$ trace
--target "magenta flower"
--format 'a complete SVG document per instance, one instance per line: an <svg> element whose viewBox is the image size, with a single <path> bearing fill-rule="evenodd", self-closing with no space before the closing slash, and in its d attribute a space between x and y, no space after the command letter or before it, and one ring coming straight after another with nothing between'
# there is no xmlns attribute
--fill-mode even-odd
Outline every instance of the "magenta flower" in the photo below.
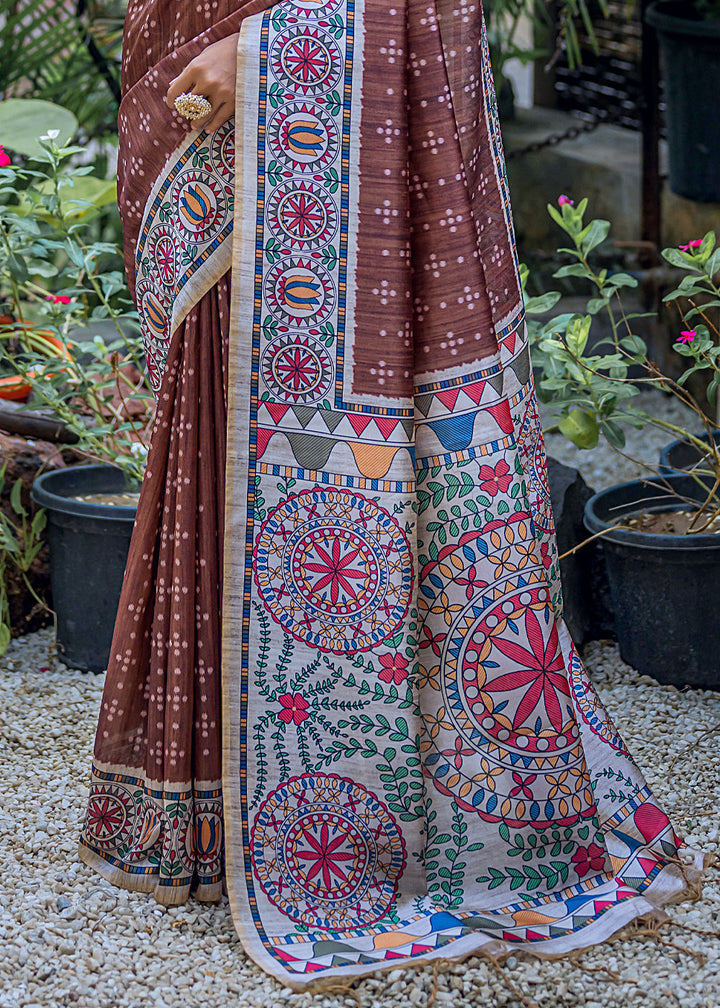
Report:
<svg viewBox="0 0 720 1008"><path fill-rule="evenodd" d="M690 330L686 331L683 331L676 341L682 343L686 344L693 341L697 334L697 330Z"/></svg>
<svg viewBox="0 0 720 1008"><path fill-rule="evenodd" d="M686 252L691 252L691 250L699 248L702 244L702 239L693 239L688 244L679 246L680 250Z"/></svg>
<svg viewBox="0 0 720 1008"><path fill-rule="evenodd" d="M574 206L574 201L566 195L561 195L558 199L558 205L562 207L566 205Z"/></svg>
<svg viewBox="0 0 720 1008"><path fill-rule="evenodd" d="M71 303L72 299L68 296L51 295L47 295L46 299L50 301L54 304L60 304L67 305Z"/></svg>
<svg viewBox="0 0 720 1008"><path fill-rule="evenodd" d="M7 167L12 163L10 158L5 151L3 146L0 144L0 167Z"/></svg>

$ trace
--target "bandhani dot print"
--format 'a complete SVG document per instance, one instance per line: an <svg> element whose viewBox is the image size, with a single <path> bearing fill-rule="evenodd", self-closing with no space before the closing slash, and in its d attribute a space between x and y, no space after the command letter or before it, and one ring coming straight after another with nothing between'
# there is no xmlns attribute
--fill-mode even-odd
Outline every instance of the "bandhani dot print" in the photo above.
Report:
<svg viewBox="0 0 720 1008"><path fill-rule="evenodd" d="M406 862L405 845L400 831L388 809L377 797L355 782L338 776L318 774L295 777L270 794L260 809L253 827L251 842L253 869L264 891L273 904L291 919L316 929L338 930L372 925L385 915L392 903Z"/></svg>

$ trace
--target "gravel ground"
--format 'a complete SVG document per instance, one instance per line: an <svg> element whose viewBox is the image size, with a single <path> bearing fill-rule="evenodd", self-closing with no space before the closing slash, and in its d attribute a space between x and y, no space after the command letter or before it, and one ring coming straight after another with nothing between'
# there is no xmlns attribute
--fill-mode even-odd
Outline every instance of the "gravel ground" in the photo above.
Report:
<svg viewBox="0 0 720 1008"><path fill-rule="evenodd" d="M0 905L0 1008L142 1008L150 1004L171 1008L311 1008L342 1008L354 1005L405 1008L430 1004L434 988L433 971L397 971L360 982L351 993L292 994L260 972L245 956L235 936L227 903L210 908L192 902L181 908L161 909L151 898L114 889L81 864L76 855L76 840L87 797L87 775L103 680L57 666L50 657L50 634L45 631L14 641L0 667L0 743L6 754L0 782L0 863L5 865ZM720 870L709 869L702 900L670 908L671 924L660 931L662 942L625 937L586 952L576 961L540 962L511 956L500 972L479 957L438 976L434 1004L518 1008L522 998L542 1008L717 1008L720 1003ZM613 644L595 642L586 650L586 663L604 701L667 810L673 815L676 828L703 850L720 854L717 808L720 803L720 694L662 686L623 665ZM567 464L579 465L588 482L597 488L635 475L637 468L609 456L606 449L578 453L561 438L550 436L549 450ZM653 431L632 433L633 446L653 462L666 436Z"/></svg>
<svg viewBox="0 0 720 1008"><path fill-rule="evenodd" d="M357 1003L353 994L290 994L248 962L235 938L228 906L204 907L195 903L166 911L150 898L113 889L78 861L74 848L87 796L86 780L103 679L48 665L49 634L45 631L13 642L0 669L0 743L6 754L0 785L0 861L5 867L0 899L0 1008L134 1008L157 1003L169 1008L210 1006L260 1008L326 1006L334 1008ZM578 964L566 960L543 962L509 959L500 975L482 959L473 959L438 977L436 1005L516 1006L521 1003L506 985L509 979L536 1005L596 1008L716 1008L720 1002L720 937L709 939L674 926L662 930L663 937L688 949L623 939L585 953ZM717 810L720 794L720 746L712 729L720 724L720 694L678 691L639 676L620 662L614 645L593 644L585 657L605 702L675 822L702 850L719 852ZM355 989L360 1005L396 1008L426 1005L433 986L432 970L396 972L361 982ZM672 923L707 931L720 929L720 871L710 869L702 902L671 907ZM702 966L690 952L703 952L708 960ZM608 969L618 978L594 971Z"/></svg>

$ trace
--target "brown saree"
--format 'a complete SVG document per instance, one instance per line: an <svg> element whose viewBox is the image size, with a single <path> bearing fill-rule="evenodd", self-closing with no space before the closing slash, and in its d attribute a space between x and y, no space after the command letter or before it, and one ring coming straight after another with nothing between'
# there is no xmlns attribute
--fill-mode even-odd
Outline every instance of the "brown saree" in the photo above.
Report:
<svg viewBox="0 0 720 1008"><path fill-rule="evenodd" d="M128 12L120 178L130 274L159 405L103 699L81 856L107 878L167 903L219 898L226 883L237 931L254 960L292 988L337 975L358 975L407 961L504 952L525 942L540 956L557 956L598 941L678 895L703 861L679 841L597 698L562 624L558 564L524 323L502 150L480 9L474 4L324 0L206 4L200 11L158 0L137 1ZM236 119L212 134L188 133L163 104L168 83L205 44L239 31Z"/></svg>

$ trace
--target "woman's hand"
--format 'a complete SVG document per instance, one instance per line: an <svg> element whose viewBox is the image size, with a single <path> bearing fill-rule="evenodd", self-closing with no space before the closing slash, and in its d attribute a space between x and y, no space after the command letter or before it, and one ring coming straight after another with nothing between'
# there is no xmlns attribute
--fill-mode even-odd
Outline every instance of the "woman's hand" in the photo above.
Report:
<svg viewBox="0 0 720 1008"><path fill-rule="evenodd" d="M171 82L166 99L167 105L174 109L175 98L184 93L192 93L204 96L212 104L212 112L202 119L192 120L192 128L212 131L223 125L235 112L235 92L238 34L234 34L207 47L203 52L190 62L183 72Z"/></svg>

